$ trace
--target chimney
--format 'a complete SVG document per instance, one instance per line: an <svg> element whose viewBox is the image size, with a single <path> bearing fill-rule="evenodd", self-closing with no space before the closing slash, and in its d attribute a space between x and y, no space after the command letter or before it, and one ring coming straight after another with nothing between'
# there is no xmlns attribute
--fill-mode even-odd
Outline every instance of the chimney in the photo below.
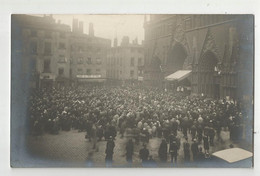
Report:
<svg viewBox="0 0 260 176"><path fill-rule="evenodd" d="M72 30L72 32L77 32L78 30L78 19L73 19Z"/></svg>
<svg viewBox="0 0 260 176"><path fill-rule="evenodd" d="M89 36L94 36L94 32L93 23L89 23Z"/></svg>
<svg viewBox="0 0 260 176"><path fill-rule="evenodd" d="M121 46L127 46L129 43L129 37L128 36L124 36L122 39Z"/></svg>
<svg viewBox="0 0 260 176"><path fill-rule="evenodd" d="M79 21L79 33L83 34L83 21Z"/></svg>
<svg viewBox="0 0 260 176"><path fill-rule="evenodd" d="M117 47L118 46L118 42L116 37L114 40L114 45L112 46Z"/></svg>

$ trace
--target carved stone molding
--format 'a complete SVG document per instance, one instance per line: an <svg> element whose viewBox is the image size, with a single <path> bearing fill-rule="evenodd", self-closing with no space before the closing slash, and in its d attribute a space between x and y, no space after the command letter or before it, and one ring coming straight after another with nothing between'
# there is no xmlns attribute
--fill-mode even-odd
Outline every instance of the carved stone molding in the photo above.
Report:
<svg viewBox="0 0 260 176"><path fill-rule="evenodd" d="M210 29L209 28L203 45L203 47L201 53L200 58L202 58L204 54L208 51L212 51L210 52L214 53L218 60L219 63L220 61L219 57L220 59L219 52L217 46L215 42L215 40L212 34Z"/></svg>
<svg viewBox="0 0 260 176"><path fill-rule="evenodd" d="M173 40L170 47L172 49L174 48L176 44L179 44L183 46L186 52L187 56L184 62L184 66L183 67L185 68L189 66L191 61L190 51L189 48L188 43L186 38L185 33L183 26L183 20L179 20L178 22L177 20L177 25L176 25L173 35L173 39L171 40Z"/></svg>
<svg viewBox="0 0 260 176"><path fill-rule="evenodd" d="M186 38L185 33L182 22L181 22L179 23L178 23L174 31L174 35L173 33L174 36L173 41L171 47L172 48L177 44L175 43L179 43L184 46L185 49L187 53L188 56L190 52L189 53L189 48Z"/></svg>

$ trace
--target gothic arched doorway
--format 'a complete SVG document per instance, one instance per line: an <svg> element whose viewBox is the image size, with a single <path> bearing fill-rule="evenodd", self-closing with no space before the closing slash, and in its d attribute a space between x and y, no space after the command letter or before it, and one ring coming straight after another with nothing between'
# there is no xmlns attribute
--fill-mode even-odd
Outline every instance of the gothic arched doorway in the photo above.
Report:
<svg viewBox="0 0 260 176"><path fill-rule="evenodd" d="M166 63L167 71L172 73L176 71L181 70L183 69L183 65L185 60L187 56L187 53L185 49L181 44L177 43L178 44L175 44L173 48L171 50L166 61Z"/></svg>
<svg viewBox="0 0 260 176"><path fill-rule="evenodd" d="M199 93L202 94L209 96L207 97L215 98L219 98L220 94L220 90L219 83L217 83L216 76L216 71L215 71L217 66L218 60L214 53L210 51L207 51L201 58L199 61L198 66L199 64L199 72L198 83Z"/></svg>

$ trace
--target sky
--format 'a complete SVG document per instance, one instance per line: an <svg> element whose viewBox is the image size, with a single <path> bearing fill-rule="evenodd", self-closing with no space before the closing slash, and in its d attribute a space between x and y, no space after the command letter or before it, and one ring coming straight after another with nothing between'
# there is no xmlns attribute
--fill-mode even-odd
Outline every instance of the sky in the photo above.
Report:
<svg viewBox="0 0 260 176"><path fill-rule="evenodd" d="M110 39L112 44L114 39L116 36L118 40L118 44L120 44L123 36L129 36L131 43L137 36L138 42L140 45L143 39L144 41L144 30L143 26L144 20L144 15L53 15L56 21L61 20L62 25L63 24L67 24L71 26L72 26L72 22L73 18L79 19L77 20L79 21L83 21L84 33L88 34L89 23L93 23L95 36Z"/></svg>

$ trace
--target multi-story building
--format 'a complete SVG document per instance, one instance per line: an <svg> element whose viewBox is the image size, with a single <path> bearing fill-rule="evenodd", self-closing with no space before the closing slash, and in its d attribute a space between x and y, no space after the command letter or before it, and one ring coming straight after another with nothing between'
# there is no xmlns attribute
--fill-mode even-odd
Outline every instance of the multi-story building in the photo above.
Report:
<svg viewBox="0 0 260 176"><path fill-rule="evenodd" d="M83 81L99 81L106 78L105 63L107 52L111 45L110 40L97 37L94 36L93 24L90 24L90 35L83 34L83 22L79 22L75 19L73 20L72 31L71 31L70 26L64 24L56 23L52 15L46 16L14 15L12 15L12 72L20 71L14 74L23 76L22 80L27 80L31 87L50 87L54 85L58 86L68 84L73 81L76 82L75 80Z"/></svg>
<svg viewBox="0 0 260 176"><path fill-rule="evenodd" d="M192 70L191 75L188 79L193 94L203 94L209 97L222 98L228 97L233 99L252 98L253 94L253 34L254 25L252 15L150 15L150 21L146 21L144 25L145 31L145 40L144 44L145 52L145 81L157 83L163 81L165 77L179 70Z"/></svg>
<svg viewBox="0 0 260 176"><path fill-rule="evenodd" d="M137 39L135 39L131 44L129 41L129 37L123 37L123 38L120 46L117 45L117 39L114 40L114 45L110 50L107 57L107 79L126 81L134 80L138 80L138 76L142 76L142 66L144 65L144 61L143 46L139 44L138 43Z"/></svg>
<svg viewBox="0 0 260 176"><path fill-rule="evenodd" d="M71 61L71 75L72 79L76 80L79 82L98 82L106 80L106 62L107 53L111 45L111 41L108 39L99 38L94 36L94 30L92 22L89 25L89 35L83 33L83 22L78 23L77 19L73 19L73 24L72 31L70 39Z"/></svg>
<svg viewBox="0 0 260 176"><path fill-rule="evenodd" d="M69 47L68 39L70 34L70 26L58 23L55 22L51 15L42 17L25 15L12 15L12 65L16 66L19 62L22 66L21 72L16 74L29 78L30 76L30 83L31 87L36 87L40 86L42 87L49 86L53 84L55 80L69 79L69 60L70 54L68 49ZM13 68L14 71L17 70Z"/></svg>

